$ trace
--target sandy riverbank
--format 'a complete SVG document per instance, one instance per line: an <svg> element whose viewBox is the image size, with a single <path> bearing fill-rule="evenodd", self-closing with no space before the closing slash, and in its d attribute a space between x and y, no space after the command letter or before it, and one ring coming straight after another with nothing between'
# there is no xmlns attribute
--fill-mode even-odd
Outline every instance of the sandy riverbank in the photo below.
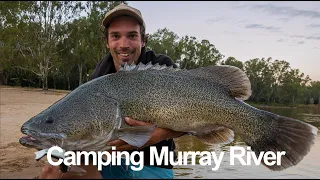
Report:
<svg viewBox="0 0 320 180"><path fill-rule="evenodd" d="M35 149L26 148L19 144L19 139L22 135L20 128L23 123L49 106L67 94L67 92L53 91L44 92L40 89L23 88L4 86L0 86L1 115L0 116L0 130L1 134L0 139L0 178L26 178L30 179L38 175L44 163L41 159L38 163L35 159Z"/></svg>

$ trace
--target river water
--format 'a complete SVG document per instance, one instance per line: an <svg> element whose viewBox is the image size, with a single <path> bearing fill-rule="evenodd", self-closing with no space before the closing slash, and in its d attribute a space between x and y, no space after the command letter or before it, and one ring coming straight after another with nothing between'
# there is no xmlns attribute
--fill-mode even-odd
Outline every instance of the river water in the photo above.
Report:
<svg viewBox="0 0 320 180"><path fill-rule="evenodd" d="M314 178L320 178L320 135L318 131L318 135L313 146L310 151L299 164L281 171L272 171L262 165L255 165L253 160L251 160L251 165L241 165L239 161L235 159L234 165L230 165L230 147L242 147L246 149L247 147L237 135L233 143L220 147L216 147L204 144L194 137L190 136L184 136L175 140L177 148L176 151L204 151L215 152L218 156L222 151L224 153L220 167L215 171L211 170L216 166L213 160L211 166L206 165L204 166L200 165L198 160L195 165L191 165L191 157L188 165L178 165L174 167L175 179L186 178L198 178L202 179L215 178L235 178L239 179L246 178L253 178L257 179L262 178L272 179L276 178L295 179L308 178L306 179ZM277 114L301 120L311 124L320 129L320 107L315 109L305 108L260 108ZM243 157L246 161L246 156Z"/></svg>

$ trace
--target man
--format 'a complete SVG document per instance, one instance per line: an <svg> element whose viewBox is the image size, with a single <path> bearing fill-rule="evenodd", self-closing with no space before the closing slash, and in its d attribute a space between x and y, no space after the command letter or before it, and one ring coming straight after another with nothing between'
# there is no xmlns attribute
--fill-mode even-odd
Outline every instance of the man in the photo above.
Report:
<svg viewBox="0 0 320 180"><path fill-rule="evenodd" d="M170 58L164 55L157 55L152 51L146 51L145 45L147 40L146 33L146 27L140 11L124 4L122 4L107 13L103 21L103 25L106 29L106 45L111 52L99 62L90 77L92 79L111 73L116 73L119 69L119 67L125 63L131 64L133 61L136 65L141 62L145 64L149 62L153 64L159 63L160 65L164 64L170 66L177 67ZM72 174L72 166L69 173L62 174L57 167L53 167L49 165L44 168L40 178L54 178L58 177L67 178L127 178L173 178L174 174L171 165L164 165L164 159L161 165L150 166L150 159L148 159L150 151L149 145L156 146L159 153L163 147L168 147L169 151L174 151L175 147L173 138L179 137L183 135L183 133L161 128L156 128L150 139L140 151L144 151L144 168L140 171L134 171L124 165L118 166L105 166L100 173L94 165L84 166L80 166L88 172L85 176L79 176ZM115 140L107 144L111 146L116 146L116 150L125 150L129 152L136 149L122 140ZM138 126L151 125L141 121L137 121L126 117L126 123L133 126Z"/></svg>

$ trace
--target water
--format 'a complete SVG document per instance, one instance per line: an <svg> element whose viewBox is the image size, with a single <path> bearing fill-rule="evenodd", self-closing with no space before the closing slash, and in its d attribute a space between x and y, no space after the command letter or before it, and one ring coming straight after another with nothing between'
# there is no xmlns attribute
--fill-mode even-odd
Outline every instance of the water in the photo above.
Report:
<svg viewBox="0 0 320 180"><path fill-rule="evenodd" d="M309 179L320 178L320 157L318 152L320 152L320 135L318 134L314 144L310 151L298 165L289 168L282 171L272 171L262 165L255 165L253 161L251 161L251 165L241 165L239 161L235 159L235 165L230 165L230 147L240 146L245 148L247 147L241 139L237 136L235 137L235 141L222 147L215 147L204 144L194 137L190 136L185 136L175 140L177 148L177 151L204 151L215 152L218 156L223 150L224 154L222 160L223 160L218 170L214 171L211 169L216 165L212 159L212 166L201 166L196 160L196 165L178 165L174 167L175 179L186 178L199 178L203 179L214 178L238 178L236 179L253 178L257 179L260 178L274 179L272 178L299 179L305 178ZM277 114L298 119L311 124L320 129L320 108L316 108L312 109L308 108L260 108ZM191 163L191 159L189 159L189 164Z"/></svg>

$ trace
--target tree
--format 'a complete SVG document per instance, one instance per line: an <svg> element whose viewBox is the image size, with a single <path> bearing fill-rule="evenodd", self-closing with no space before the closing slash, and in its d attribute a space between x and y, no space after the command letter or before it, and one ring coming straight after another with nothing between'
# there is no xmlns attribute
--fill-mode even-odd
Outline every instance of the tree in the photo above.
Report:
<svg viewBox="0 0 320 180"><path fill-rule="evenodd" d="M264 58L260 59L259 58L255 58L245 62L244 64L244 68L247 75L250 80L252 88L252 94L250 98L250 100L252 100L256 102L264 101L268 101L269 97L269 93L271 90L270 91L272 81L270 77L271 72L270 70L269 61L270 63L270 58L266 60Z"/></svg>
<svg viewBox="0 0 320 180"><path fill-rule="evenodd" d="M190 69L195 68L198 61L197 50L197 43L198 43L195 37L186 35L187 36L182 37L179 42L179 48L181 48L181 57L179 61L177 61L177 62L182 69Z"/></svg>
<svg viewBox="0 0 320 180"><path fill-rule="evenodd" d="M28 4L28 8L24 9L19 12L23 14L23 18L22 22L26 24L25 28L20 30L24 31L23 32L17 43L17 47L21 56L26 60L26 63L16 67L23 69L28 70L34 73L39 76L42 82L42 88L47 91L48 87L48 77L49 71L54 65L52 61L58 53L56 50L56 46L59 40L63 34L58 34L60 26L76 15L75 14L75 8L79 8L79 6L72 6L72 2L66 1L33 1Z"/></svg>
<svg viewBox="0 0 320 180"><path fill-rule="evenodd" d="M175 62L179 61L181 55L181 51L179 48L179 39L178 35L166 28L162 28L164 29L158 29L155 33L148 35L148 37L147 48L152 50L160 54L164 54L168 56Z"/></svg>
<svg viewBox="0 0 320 180"><path fill-rule="evenodd" d="M15 2L1 1L0 4L0 51L0 84L4 84L7 85L9 80L10 76L16 74L17 70L15 68L16 65L23 63L23 61L17 57L17 45L22 34L21 30L27 25L23 22L26 18L25 14L20 12L27 11L30 7L30 2Z"/></svg>
<svg viewBox="0 0 320 180"><path fill-rule="evenodd" d="M213 44L212 44L207 40L202 40L200 44L199 42L197 45L197 55L198 59L197 66L200 67L212 65L216 65L223 57L223 55L217 50Z"/></svg>
<svg viewBox="0 0 320 180"><path fill-rule="evenodd" d="M229 65L237 67L243 70L243 65L242 61L237 60L236 58L231 56L232 57L228 57L226 60L221 62L222 65Z"/></svg>

